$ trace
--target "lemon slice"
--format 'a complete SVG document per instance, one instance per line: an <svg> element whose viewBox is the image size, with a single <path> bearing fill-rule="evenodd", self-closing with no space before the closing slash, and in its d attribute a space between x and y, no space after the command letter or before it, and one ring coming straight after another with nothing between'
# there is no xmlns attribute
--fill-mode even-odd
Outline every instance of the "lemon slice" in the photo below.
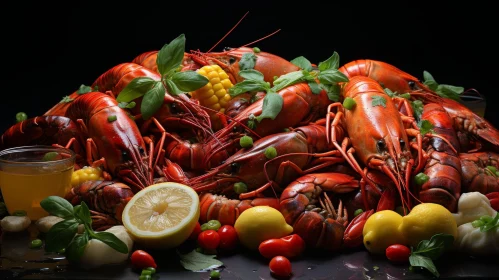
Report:
<svg viewBox="0 0 499 280"><path fill-rule="evenodd" d="M128 231L135 242L148 248L159 248L164 249L177 247L187 239L195 227L200 215L199 196L191 187L182 184L171 182L164 182L149 186L135 194L127 204L123 212L122 218L123 224Z"/></svg>

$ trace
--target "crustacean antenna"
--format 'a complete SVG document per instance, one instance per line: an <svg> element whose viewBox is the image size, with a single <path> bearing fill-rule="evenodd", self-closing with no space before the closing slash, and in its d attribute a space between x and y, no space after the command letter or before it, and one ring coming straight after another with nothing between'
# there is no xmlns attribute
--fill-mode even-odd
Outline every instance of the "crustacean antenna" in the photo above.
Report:
<svg viewBox="0 0 499 280"><path fill-rule="evenodd" d="M228 32L214 45L206 52L210 52L224 40L235 28L239 25L249 12L248 10L243 16Z"/></svg>

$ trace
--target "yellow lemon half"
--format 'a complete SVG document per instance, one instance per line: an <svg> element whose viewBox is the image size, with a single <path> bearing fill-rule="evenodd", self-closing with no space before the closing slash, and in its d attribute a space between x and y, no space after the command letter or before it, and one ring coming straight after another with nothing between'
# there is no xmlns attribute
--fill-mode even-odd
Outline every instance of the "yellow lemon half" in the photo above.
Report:
<svg viewBox="0 0 499 280"><path fill-rule="evenodd" d="M400 227L402 223L402 216L396 212L391 210L384 210L375 213L369 217L364 226L363 231L363 242L366 248L370 253L379 254L384 254L387 247L394 244L400 244L405 245L406 241L400 230Z"/></svg>
<svg viewBox="0 0 499 280"><path fill-rule="evenodd" d="M200 213L199 196L191 187L182 184L171 182L164 182L149 186L135 194L127 204L123 212L122 218L123 224L130 234L133 240L144 247L156 249L160 248L165 249L177 247L187 239L193 230L199 218Z"/></svg>
<svg viewBox="0 0 499 280"><path fill-rule="evenodd" d="M240 242L246 247L252 250L257 250L261 242L273 238L280 238L290 234L293 230L292 226L288 225L280 211L268 206L256 206L243 211L235 222L234 227L238 235Z"/></svg>
<svg viewBox="0 0 499 280"><path fill-rule="evenodd" d="M451 212L442 205L434 203L422 203L413 207L409 214L403 217L402 221L401 230L404 235L411 246L417 246L421 240L429 240L433 235L441 233L453 235L455 239L457 235L457 224Z"/></svg>

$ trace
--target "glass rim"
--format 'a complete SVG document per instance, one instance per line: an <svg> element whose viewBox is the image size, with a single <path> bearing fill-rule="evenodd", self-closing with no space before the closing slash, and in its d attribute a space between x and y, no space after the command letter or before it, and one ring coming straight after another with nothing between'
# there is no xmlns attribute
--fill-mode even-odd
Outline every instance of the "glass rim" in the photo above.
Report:
<svg viewBox="0 0 499 280"><path fill-rule="evenodd" d="M51 165L65 163L70 162L74 162L76 158L76 153L72 150L67 148L61 147L57 147L46 145L30 145L28 146L21 146L9 148L0 151L0 164L21 165ZM29 152L31 151L35 151L58 152L56 151L68 153L70 156L66 158L47 161L21 161L9 160L2 158L3 156L22 152Z"/></svg>

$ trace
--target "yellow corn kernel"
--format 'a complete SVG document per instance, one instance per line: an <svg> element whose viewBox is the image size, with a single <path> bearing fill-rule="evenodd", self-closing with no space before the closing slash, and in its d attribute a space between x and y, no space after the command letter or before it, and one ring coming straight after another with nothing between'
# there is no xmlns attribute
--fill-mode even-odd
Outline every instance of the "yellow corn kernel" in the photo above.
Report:
<svg viewBox="0 0 499 280"><path fill-rule="evenodd" d="M71 187L75 187L87 181L92 181L103 180L102 175L102 170L99 168L95 168L86 166L81 169L77 170L72 173L71 182Z"/></svg>
<svg viewBox="0 0 499 280"><path fill-rule="evenodd" d="M211 109L219 112L223 112L228 102L231 98L227 91L234 85L229 79L227 73L218 65L206 65L196 71L201 75L207 77L209 81L206 85L199 89L191 93L193 98L199 100L200 105L207 107ZM217 118L216 113L210 110L208 113L213 117L211 118Z"/></svg>

